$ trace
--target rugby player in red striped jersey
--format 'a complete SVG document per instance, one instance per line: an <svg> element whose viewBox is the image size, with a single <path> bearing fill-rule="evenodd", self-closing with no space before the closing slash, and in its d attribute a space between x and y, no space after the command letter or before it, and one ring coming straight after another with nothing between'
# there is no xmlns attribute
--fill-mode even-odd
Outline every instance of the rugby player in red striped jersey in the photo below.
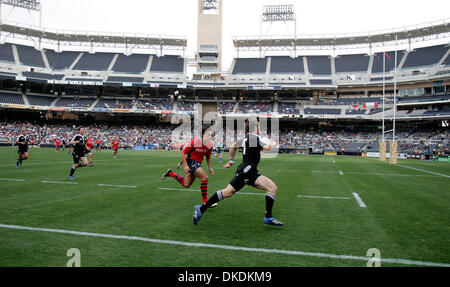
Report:
<svg viewBox="0 0 450 287"><path fill-rule="evenodd" d="M203 139L195 136L186 147L182 151L182 161L184 165L185 178L177 174L170 169L162 176L163 180L169 177L171 177L178 181L183 187L187 188L191 186L195 180L195 178L199 178L201 181L201 192L204 204L208 199L207 194L208 176L201 165L204 157L206 157L210 175L214 176L214 171L211 164L211 157L213 145L211 139L212 135L212 131L206 130L203 134ZM217 206L215 205L211 207Z"/></svg>

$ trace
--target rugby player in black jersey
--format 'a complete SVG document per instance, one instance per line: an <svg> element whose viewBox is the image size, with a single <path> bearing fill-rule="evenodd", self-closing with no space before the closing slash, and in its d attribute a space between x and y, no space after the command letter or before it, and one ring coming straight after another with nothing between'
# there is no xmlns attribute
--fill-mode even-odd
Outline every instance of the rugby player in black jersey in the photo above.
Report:
<svg viewBox="0 0 450 287"><path fill-rule="evenodd" d="M16 163L16 168L18 168L22 165L22 161L29 159L28 146L31 142L30 138L27 134L27 132L26 128L22 128L22 134L20 134L15 143L18 147L18 159Z"/></svg>
<svg viewBox="0 0 450 287"><path fill-rule="evenodd" d="M78 127L78 134L74 136L72 140L68 143L73 146L73 154L72 152L74 162L73 166L72 166L69 178L70 180L74 180L73 175L75 172L77 168L82 167L88 166L88 161L85 154L85 148L86 140L84 136L85 131L84 128L80 127L79 129Z"/></svg>
<svg viewBox="0 0 450 287"><path fill-rule="evenodd" d="M246 184L266 191L265 201L266 205L265 215L263 221L264 224L277 226L281 226L284 224L272 216L272 210L278 188L276 184L269 178L258 173L257 167L260 161L260 154L261 150L267 152L276 147L276 143L272 141L267 144L262 141L259 135L260 129L259 123L255 121L247 121L245 125L245 137L232 145L230 149L230 161L223 167L228 168L233 167L236 150L242 146L243 161L236 170L235 176L230 182L226 188L218 191L204 204L196 206L193 215L193 223L197 225L206 210L216 203L231 196L238 191L242 189Z"/></svg>

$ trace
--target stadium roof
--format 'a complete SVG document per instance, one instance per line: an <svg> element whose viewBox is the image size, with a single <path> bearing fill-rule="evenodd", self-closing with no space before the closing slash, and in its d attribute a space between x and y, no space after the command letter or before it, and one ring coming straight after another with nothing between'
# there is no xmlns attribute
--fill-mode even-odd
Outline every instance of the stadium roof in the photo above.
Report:
<svg viewBox="0 0 450 287"><path fill-rule="evenodd" d="M129 45L136 45L159 46L169 47L182 49L187 46L187 38L183 36L153 35L148 34L130 33L102 32L79 31L75 31L52 29L44 27L39 27L7 21L2 21L0 24L0 33L8 33L8 36L23 38L37 38L49 42L56 42L61 44L80 43L97 43L106 44Z"/></svg>
<svg viewBox="0 0 450 287"><path fill-rule="evenodd" d="M380 46L395 42L397 37L397 42L418 42L426 40L450 37L450 18L438 21L399 28L359 33L337 34L311 35L264 36L253 36L233 37L233 41L235 48L240 49L256 50L262 48L266 49L284 47L299 47L315 49L324 48L347 48L350 46L369 47Z"/></svg>

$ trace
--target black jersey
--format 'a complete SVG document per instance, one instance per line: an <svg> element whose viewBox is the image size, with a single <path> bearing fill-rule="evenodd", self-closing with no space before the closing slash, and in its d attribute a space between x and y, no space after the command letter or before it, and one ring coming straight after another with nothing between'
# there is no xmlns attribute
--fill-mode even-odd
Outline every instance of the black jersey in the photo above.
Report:
<svg viewBox="0 0 450 287"><path fill-rule="evenodd" d="M256 168L260 161L261 153L261 151L265 145L265 144L261 139L259 135L249 133L245 137L245 138L239 141L238 142L238 146L243 149L242 150L243 157L243 161L242 165L249 165L249 164Z"/></svg>
<svg viewBox="0 0 450 287"><path fill-rule="evenodd" d="M21 148L28 148L28 143L30 140L30 139L28 135L24 135L22 134L17 138L17 142L23 143L25 144L19 144L18 147Z"/></svg>
<svg viewBox="0 0 450 287"><path fill-rule="evenodd" d="M85 154L85 137L79 134L78 134L70 141L79 141L79 143L73 145L73 152L74 154L78 154L80 155Z"/></svg>

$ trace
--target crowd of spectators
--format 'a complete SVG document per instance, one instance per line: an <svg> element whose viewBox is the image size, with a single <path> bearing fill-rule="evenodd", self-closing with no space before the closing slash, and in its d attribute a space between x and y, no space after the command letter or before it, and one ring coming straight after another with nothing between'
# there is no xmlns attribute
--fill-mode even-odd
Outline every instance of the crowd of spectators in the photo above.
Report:
<svg viewBox="0 0 450 287"><path fill-rule="evenodd" d="M309 149L314 152L334 152L345 151L358 152L379 151L379 143L382 135L378 132L318 130L281 129L279 133L279 141L281 149ZM90 123L83 126L86 132L86 136L95 140L100 139L103 147L109 147L113 139L118 138L123 148L132 148L149 146L153 149L175 149L180 147L171 142L173 130L178 126L167 124L150 124L146 125L119 123ZM0 131L0 143L8 143L13 144L21 133L23 128L27 129L29 135L33 141L33 145L40 146L53 145L56 139L65 140L66 144L77 132L78 123L71 121L35 121L31 122L9 121L4 120L1 124ZM396 136L399 143L399 151L405 153L433 153L437 151L449 151L450 143L450 134L447 129L429 131L397 131ZM392 134L386 138L387 142L392 140Z"/></svg>

